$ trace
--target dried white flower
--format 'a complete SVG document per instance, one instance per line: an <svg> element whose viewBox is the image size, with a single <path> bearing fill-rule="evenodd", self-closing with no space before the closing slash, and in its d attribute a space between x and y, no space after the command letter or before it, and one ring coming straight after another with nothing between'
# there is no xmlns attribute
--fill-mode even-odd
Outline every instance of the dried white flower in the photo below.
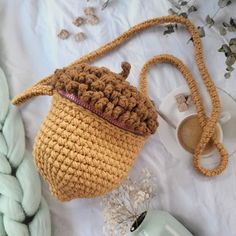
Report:
<svg viewBox="0 0 236 236"><path fill-rule="evenodd" d="M66 39L70 36L70 34L66 29L62 29L58 34L57 36L61 39L65 40Z"/></svg>
<svg viewBox="0 0 236 236"><path fill-rule="evenodd" d="M150 173L147 169L143 169L139 175L135 179L129 177L121 186L110 193L104 196L102 201L104 210L103 211L104 218L105 222L103 230L106 236L125 236L129 230L132 224L139 215L143 212L149 209L154 208L152 203L156 200L157 192L156 190L155 179Z"/></svg>

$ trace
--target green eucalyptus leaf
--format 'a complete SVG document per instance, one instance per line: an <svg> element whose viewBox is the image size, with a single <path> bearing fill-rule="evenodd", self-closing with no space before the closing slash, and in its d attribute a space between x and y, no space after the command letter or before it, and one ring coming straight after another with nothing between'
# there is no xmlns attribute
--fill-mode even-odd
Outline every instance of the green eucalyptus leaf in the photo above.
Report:
<svg viewBox="0 0 236 236"><path fill-rule="evenodd" d="M170 34L174 32L174 25L170 24L169 24L165 26L167 28L164 32L163 34L166 35L166 34Z"/></svg>
<svg viewBox="0 0 236 236"><path fill-rule="evenodd" d="M230 39L229 45L236 45L236 38L231 38L233 39Z"/></svg>
<svg viewBox="0 0 236 236"><path fill-rule="evenodd" d="M232 26L236 26L236 19L230 18L230 25Z"/></svg>
<svg viewBox="0 0 236 236"><path fill-rule="evenodd" d="M224 74L225 79L229 79L231 75L229 72L228 72Z"/></svg>
<svg viewBox="0 0 236 236"><path fill-rule="evenodd" d="M197 7L193 5L188 8L188 12L189 14L193 12L196 12L197 11Z"/></svg>
<svg viewBox="0 0 236 236"><path fill-rule="evenodd" d="M166 29L170 30L174 30L174 25L173 24L169 24L165 26L168 28Z"/></svg>
<svg viewBox="0 0 236 236"><path fill-rule="evenodd" d="M219 52L230 53L231 52L230 48L227 44L223 44L220 49L218 49Z"/></svg>
<svg viewBox="0 0 236 236"><path fill-rule="evenodd" d="M234 69L234 67L230 66L229 65L226 69L227 71L232 72Z"/></svg>
<svg viewBox="0 0 236 236"><path fill-rule="evenodd" d="M174 31L169 30L165 30L163 34L165 35L173 33Z"/></svg>
<svg viewBox="0 0 236 236"><path fill-rule="evenodd" d="M188 18L188 16L186 12L183 12L178 15L181 16L185 18Z"/></svg>
<svg viewBox="0 0 236 236"><path fill-rule="evenodd" d="M186 1L181 1L180 5L183 6L187 5L189 3Z"/></svg>
<svg viewBox="0 0 236 236"><path fill-rule="evenodd" d="M230 32L236 32L236 26L231 26L226 29Z"/></svg>
<svg viewBox="0 0 236 236"><path fill-rule="evenodd" d="M229 27L230 25L226 22L224 22L222 23L224 27Z"/></svg>
<svg viewBox="0 0 236 236"><path fill-rule="evenodd" d="M214 25L215 21L214 23L213 17L212 19L208 14L205 19L206 24L210 27Z"/></svg>
<svg viewBox="0 0 236 236"><path fill-rule="evenodd" d="M224 27L220 27L219 30L220 35L224 36L224 34L225 36L227 32L225 28Z"/></svg>
<svg viewBox="0 0 236 236"><path fill-rule="evenodd" d="M204 27L199 27L201 26L197 27L199 34L200 37L205 37L205 32Z"/></svg>
<svg viewBox="0 0 236 236"><path fill-rule="evenodd" d="M226 4L226 6L229 6L232 2L232 0L228 0Z"/></svg>
<svg viewBox="0 0 236 236"><path fill-rule="evenodd" d="M235 63L236 59L234 56L231 56L227 57L227 58L225 62L227 66L231 66Z"/></svg>
<svg viewBox="0 0 236 236"><path fill-rule="evenodd" d="M232 3L231 0L218 0L218 6L221 8L223 8L230 5Z"/></svg>
<svg viewBox="0 0 236 236"><path fill-rule="evenodd" d="M177 11L176 13L171 7L168 11L169 15L177 15Z"/></svg>
<svg viewBox="0 0 236 236"><path fill-rule="evenodd" d="M236 45L232 45L231 44L230 49L232 53L236 53Z"/></svg>

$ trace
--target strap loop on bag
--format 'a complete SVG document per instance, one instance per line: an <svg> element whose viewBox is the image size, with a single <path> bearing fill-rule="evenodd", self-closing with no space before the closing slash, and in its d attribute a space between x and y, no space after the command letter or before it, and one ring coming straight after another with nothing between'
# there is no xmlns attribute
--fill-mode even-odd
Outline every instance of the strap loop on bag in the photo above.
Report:
<svg viewBox="0 0 236 236"><path fill-rule="evenodd" d="M31 87L27 89L22 93L12 99L12 104L17 105L19 105L25 102L31 98L36 96L43 95L47 95L52 96L53 94L53 88L50 84L51 79L52 81L52 76L49 76L35 84Z"/></svg>
<svg viewBox="0 0 236 236"><path fill-rule="evenodd" d="M142 93L147 95L147 74L150 69L152 65L162 62L166 62L171 64L175 66L182 74L186 81L190 89L197 112L198 119L201 126L203 130L202 136L209 135L210 131L204 127L209 126L210 119L208 119L205 113L199 90L196 82L190 71L182 61L175 57L171 55L165 54L160 54L162 55L155 56L146 62L143 67L140 74L140 89ZM227 167L228 159L228 154L223 145L218 141L214 135L209 138L211 138L216 148L220 154L220 162L216 167L212 169L208 169L201 166L200 160L202 151L204 150L207 143L207 139L201 139L195 151L193 158L193 162L194 166L198 171L204 175L209 176L213 176L218 175ZM213 122L212 125L213 127Z"/></svg>

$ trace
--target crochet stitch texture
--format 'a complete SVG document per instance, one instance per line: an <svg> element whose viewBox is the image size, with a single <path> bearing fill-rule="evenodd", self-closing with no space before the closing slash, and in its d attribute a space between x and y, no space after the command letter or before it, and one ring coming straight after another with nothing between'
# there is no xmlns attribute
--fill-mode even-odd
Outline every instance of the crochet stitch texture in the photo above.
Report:
<svg viewBox="0 0 236 236"><path fill-rule="evenodd" d="M110 120L111 118L117 121L117 123L123 124L123 126L127 125L135 133L146 135L154 133L157 127L157 115L155 109L148 98L138 91L135 87L130 85L128 81L125 80L128 76L130 69L129 63L123 61L122 66L123 71L119 74L112 72L106 68L100 68L83 63L64 69L55 71L51 85L57 90L63 90L70 94L73 94L79 98L85 103L93 107L93 109L101 113Z"/></svg>
<svg viewBox="0 0 236 236"><path fill-rule="evenodd" d="M147 139L157 129L156 112L154 106L148 96L146 74L150 66L157 62L168 62L175 65L183 74L190 88L197 111L200 123L203 128L202 136L193 156L193 164L197 171L206 176L215 176L219 174L226 168L228 161L228 154L222 144L215 140L214 133L220 110L220 101L215 87L204 63L200 38L197 30L189 20L179 16L166 16L148 20L131 28L117 38L98 49L82 57L66 68L58 70L18 96L13 100L14 104L18 105L35 96L42 95L49 95L53 97L52 106L47 116L42 124L34 145L34 156L36 165L49 184L52 192L57 198L63 201L70 200L77 197L95 197L103 194L118 186L127 175L135 160L138 153ZM212 110L210 117L206 117L197 86L189 71L177 58L169 55L163 55L147 62L140 75L140 92L125 81L130 69L127 63L122 65L123 71L119 74L114 73L107 69L91 67L89 63L125 42L136 33L152 26L164 23L179 23L184 25L190 33L194 43L196 63L202 78L211 98ZM200 161L201 155L210 139L212 139L221 157L219 164L211 170L202 166ZM125 95L125 100L121 97Z"/></svg>

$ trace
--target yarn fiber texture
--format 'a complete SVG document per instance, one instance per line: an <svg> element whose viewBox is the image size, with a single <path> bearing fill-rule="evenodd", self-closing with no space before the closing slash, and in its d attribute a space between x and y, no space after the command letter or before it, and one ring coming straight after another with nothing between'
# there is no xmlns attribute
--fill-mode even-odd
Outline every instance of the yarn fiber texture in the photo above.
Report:
<svg viewBox="0 0 236 236"><path fill-rule="evenodd" d="M228 161L228 154L222 144L215 141L213 136L220 111L220 103L216 88L208 72L204 62L200 37L196 28L189 20L178 16L165 16L148 20L132 27L115 39L96 50L80 58L67 67L60 70L56 70L55 73L45 78L13 99L13 104L20 105L34 96L43 95L53 96L52 106L47 116L42 124L34 145L34 156L36 164L44 178L48 181L52 192L58 199L64 201L79 197L95 197L103 194L118 186L127 175L133 164L138 153L149 136L155 132L158 125L156 120L157 114L147 92L146 72L151 65L160 61L172 63L183 73L192 93L193 99L197 109L199 121L203 129L202 136L193 156L193 164L196 170L206 176L217 176L226 168ZM117 74L106 68L96 68L89 65L89 63L116 48L142 30L165 23L179 23L185 26L191 35L195 51L196 63L203 81L210 95L212 106L212 112L208 118L204 112L197 86L190 73L181 61L170 55L152 59L145 64L140 76L140 92L125 81L129 73L130 67L126 62L122 64L122 72ZM221 156L221 160L217 166L212 169L207 169L201 165L201 155L210 139L213 139L215 145Z"/></svg>
<svg viewBox="0 0 236 236"><path fill-rule="evenodd" d="M148 98L138 91L136 87L132 86L129 82L125 80L128 76L130 69L130 64L123 61L122 66L123 71L119 74L117 74L104 67L102 68L91 66L85 63L75 65L71 67L55 71L53 78L52 86L57 90L63 90L78 97L87 104L93 106L95 110L101 112L106 117L115 119L121 124L129 126L134 132L144 135L153 134L156 130L158 125L157 122L157 114L154 107Z"/></svg>
<svg viewBox="0 0 236 236"><path fill-rule="evenodd" d="M75 198L96 197L111 191L114 187L118 186L125 177L132 166L137 155L144 143L146 138L121 129L113 125L84 108L55 93L53 99L51 109L43 123L36 138L34 146L34 152L35 162L40 172L50 185L50 189L54 196L62 201L67 201Z"/></svg>
<svg viewBox="0 0 236 236"><path fill-rule="evenodd" d="M32 157L25 147L25 136L23 123L18 109L10 103L8 87L6 78L2 70L0 68L0 79L1 83L0 90L0 236L51 236L51 227L49 210L46 202L42 196L40 177L33 163Z"/></svg>

